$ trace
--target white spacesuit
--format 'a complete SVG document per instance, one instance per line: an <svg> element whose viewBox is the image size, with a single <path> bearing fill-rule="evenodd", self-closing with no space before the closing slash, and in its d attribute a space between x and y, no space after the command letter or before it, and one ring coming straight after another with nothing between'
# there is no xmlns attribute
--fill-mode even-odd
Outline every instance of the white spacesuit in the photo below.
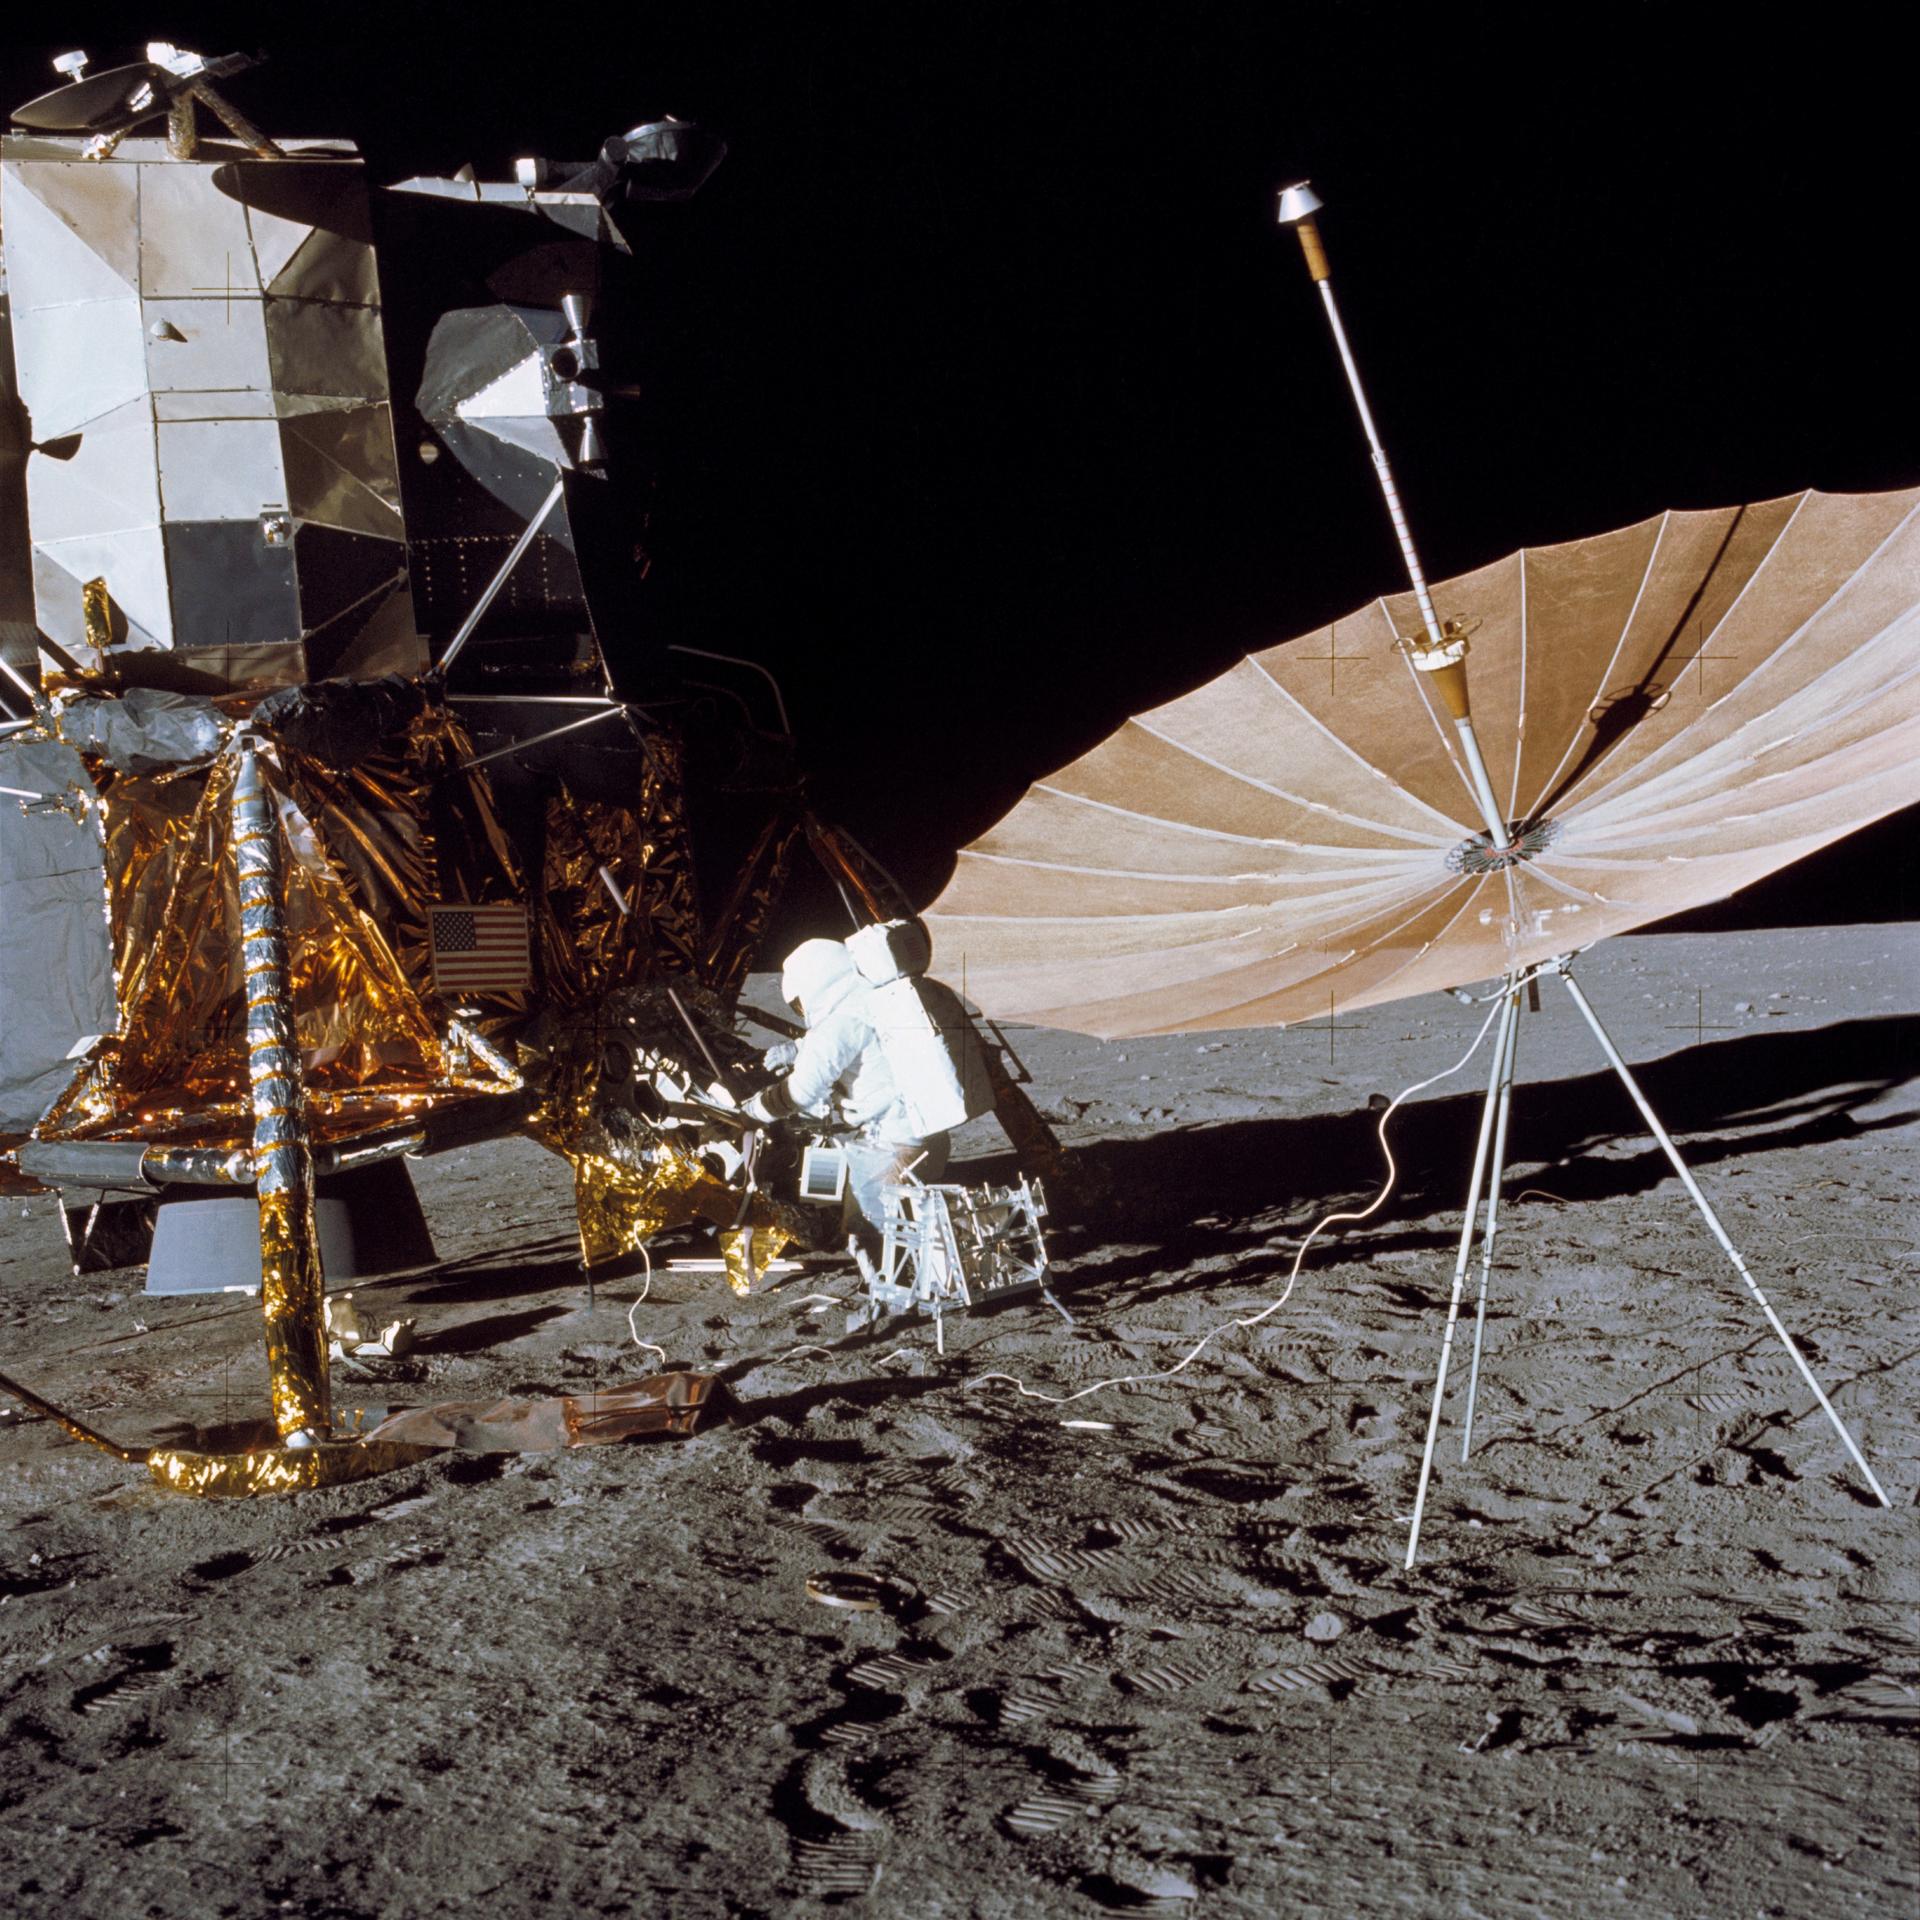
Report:
<svg viewBox="0 0 1920 1920"><path fill-rule="evenodd" d="M796 1114L844 1120L858 1130L848 1145L848 1178L843 1224L848 1231L880 1232L883 1186L910 1165L921 1182L938 1181L945 1169L950 1143L947 1128L991 1107L991 1093L973 1026L950 989L924 977L925 937L905 922L855 935L855 943L810 939L788 956L782 974L782 993L807 1025L785 1077L747 1105L750 1116L767 1122Z"/></svg>

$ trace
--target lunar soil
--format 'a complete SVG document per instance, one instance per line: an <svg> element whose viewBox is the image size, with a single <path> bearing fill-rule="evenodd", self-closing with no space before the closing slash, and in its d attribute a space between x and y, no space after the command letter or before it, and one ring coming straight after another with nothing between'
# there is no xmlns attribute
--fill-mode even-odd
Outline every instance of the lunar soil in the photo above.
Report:
<svg viewBox="0 0 1920 1920"><path fill-rule="evenodd" d="M271 1501L191 1502L17 1409L0 1422L0 1911L26 1917L761 1914L1034 1915L1889 1916L1920 1912L1920 1278L1916 1278L1920 940L1907 926L1622 938L1582 962L1582 980L1893 1499L1878 1506L1553 980L1525 1016L1473 1454L1459 1457L1475 1281L1469 1278L1419 1562L1401 1568L1490 1046L1394 1116L1395 1187L1379 1210L1314 1244L1287 1304L1253 1329L1228 1328L1176 1376L1055 1404L1042 1396L1171 1368L1207 1333L1276 1299L1308 1227L1378 1191L1381 1099L1458 1061L1485 1013L1443 998L1348 1013L1298 1029L1103 1043L1033 1029L1012 1035L1080 1170L1051 1234L1066 1324L1038 1298L947 1319L945 1356L917 1317L848 1335L853 1269L824 1260L738 1301L689 1239L656 1245L652 1277L582 1278L565 1166L521 1141L447 1154L415 1169L441 1263L355 1292L362 1320L418 1319L421 1378L335 1384L348 1406L593 1390L670 1365L720 1372L725 1404L696 1436L540 1455L453 1454L367 1484ZM266 1409L258 1308L241 1299L149 1300L137 1270L71 1277L50 1196L8 1201L0 1249L0 1366L128 1444L209 1440ZM1012 1163L991 1122L958 1143L962 1178L1000 1177Z"/></svg>

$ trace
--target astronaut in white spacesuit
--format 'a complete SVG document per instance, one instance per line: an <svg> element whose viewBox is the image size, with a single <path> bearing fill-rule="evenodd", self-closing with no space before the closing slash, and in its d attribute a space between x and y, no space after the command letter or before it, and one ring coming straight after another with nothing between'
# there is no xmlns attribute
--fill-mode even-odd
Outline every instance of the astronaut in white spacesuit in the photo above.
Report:
<svg viewBox="0 0 1920 1920"><path fill-rule="evenodd" d="M883 1225L882 1188L910 1167L921 1182L937 1182L945 1170L951 1141L946 1130L930 1129L895 1063L911 1060L890 1028L898 1017L885 1002L882 988L863 975L846 943L813 938L788 955L782 974L782 994L802 1016L806 1027L785 1077L747 1103L749 1117L771 1123L796 1115L842 1118L857 1130L846 1146L849 1166L842 1229L876 1246ZM952 1048L977 1047L969 1021L949 990L937 982L916 979L912 985L921 1004L951 1002L951 1015L937 1021Z"/></svg>

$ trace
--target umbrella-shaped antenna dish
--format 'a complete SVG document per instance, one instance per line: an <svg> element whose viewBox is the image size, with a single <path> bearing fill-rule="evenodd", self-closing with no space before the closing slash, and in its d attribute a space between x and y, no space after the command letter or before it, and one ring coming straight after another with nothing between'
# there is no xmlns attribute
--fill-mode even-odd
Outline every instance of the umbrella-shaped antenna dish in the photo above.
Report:
<svg viewBox="0 0 1920 1920"><path fill-rule="evenodd" d="M1480 820L1451 719L1407 654L1423 625L1412 593L1386 596L1312 633L1251 656L1200 689L1129 721L1103 744L1039 783L973 846L927 917L946 971L989 1013L1104 1036L1284 1024L1346 1010L1505 975L1734 892L1920 797L1920 490L1870 495L1801 494L1742 507L1670 513L1591 539L1525 550L1432 589L1441 616L1472 634L1474 715L1513 845L1496 850Z"/></svg>

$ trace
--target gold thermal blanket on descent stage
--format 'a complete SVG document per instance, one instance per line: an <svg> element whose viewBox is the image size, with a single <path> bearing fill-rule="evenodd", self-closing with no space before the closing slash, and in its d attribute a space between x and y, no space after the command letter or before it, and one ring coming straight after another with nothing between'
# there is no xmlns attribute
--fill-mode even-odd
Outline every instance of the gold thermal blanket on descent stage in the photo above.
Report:
<svg viewBox="0 0 1920 1920"><path fill-rule="evenodd" d="M699 961L700 914L682 790L681 750L675 738L662 732L644 739L645 765L630 806L617 807L559 791L547 800L539 934L547 996L559 1005L582 1006L618 988L667 974L693 977Z"/></svg>
<svg viewBox="0 0 1920 1920"><path fill-rule="evenodd" d="M292 989L309 1124L316 1141L365 1134L486 1086L449 1070L436 1025L426 906L435 899L523 898L525 890L482 777L458 771L471 749L456 719L429 704L398 733L339 772L316 755L263 747L260 768L284 836L283 880ZM37 1129L42 1140L132 1137L205 1146L243 1143L251 1137L239 910L230 822L235 763L230 750L208 764L135 774L96 769L106 853L107 901L121 1027ZM512 1013L526 1004L522 994L475 996L489 1013Z"/></svg>
<svg viewBox="0 0 1920 1920"><path fill-rule="evenodd" d="M927 917L944 967L988 1013L1105 1036L1283 1024L1494 977L1729 894L1920 797L1920 490L1872 495L1802 494L1742 507L1667 513L1616 533L1515 554L1434 588L1437 611L1469 629L1472 718L1520 857L1490 856L1449 719L1400 644L1420 629L1411 594L1383 597L1322 629L1250 657L1202 688L1143 715L1029 793L961 858L956 874Z"/></svg>
<svg viewBox="0 0 1920 1920"><path fill-rule="evenodd" d="M719 1228L732 1280L743 1290L798 1230L789 1212L768 1194L744 1195L686 1150L643 1129L608 1133L598 1092L609 995L669 980L722 1026L729 1010L697 984L703 944L675 738L649 737L645 772L626 807L556 791L546 803L543 870L530 890L501 824L463 728L446 707L427 701L386 739L335 755L263 739L257 764L286 847L281 864L289 969L308 1128L315 1143L360 1137L450 1103L518 1088L515 1063L486 1044L484 1027L522 1027L533 993L495 989L461 994L482 1009L479 1020L454 1030L435 979L427 910L434 901L528 901L542 1000L559 1022L546 1047L543 1095L527 1124L575 1167L584 1253L595 1263L629 1252L659 1231L703 1218ZM236 760L230 748L207 762L135 774L94 763L106 854L107 904L120 1023L37 1129L41 1140L130 1138L219 1149L251 1140L244 965L231 819ZM750 911L728 921L731 939L749 950L759 924ZM715 948L707 962L737 976L740 955Z"/></svg>

